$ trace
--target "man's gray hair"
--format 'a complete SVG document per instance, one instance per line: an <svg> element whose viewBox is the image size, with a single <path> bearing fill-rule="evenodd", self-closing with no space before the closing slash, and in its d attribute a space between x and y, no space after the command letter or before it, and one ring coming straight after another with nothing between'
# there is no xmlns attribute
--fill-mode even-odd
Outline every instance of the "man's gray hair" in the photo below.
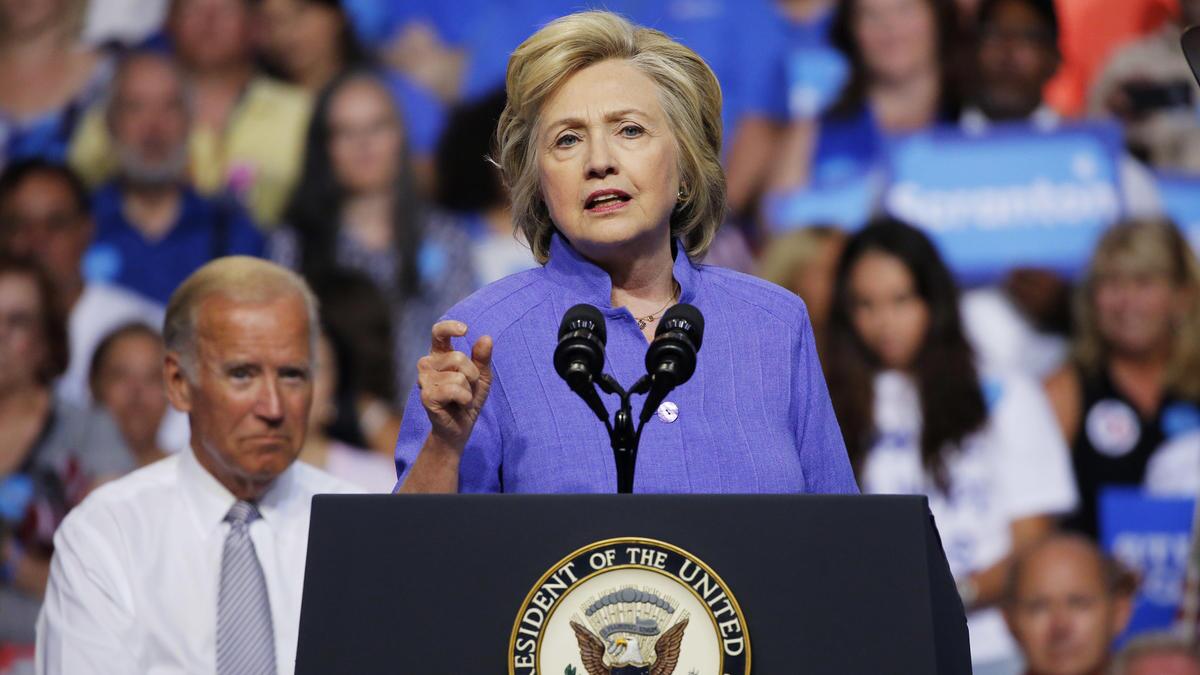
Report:
<svg viewBox="0 0 1200 675"><path fill-rule="evenodd" d="M1109 669L1109 675L1128 675L1139 658L1154 655L1179 655L1189 659L1200 668L1200 654L1195 643L1189 640L1183 635L1172 632L1158 632L1140 635L1129 640L1116 655Z"/></svg>
<svg viewBox="0 0 1200 675"><path fill-rule="evenodd" d="M198 310L204 300L213 296L221 296L237 301L251 303L264 303L293 294L301 296L307 311L310 362L315 360L320 329L318 303L308 284L297 274L272 262L248 256L228 256L209 262L190 275L173 293L167 306L163 329L163 337L166 350L177 354L182 368L189 379L194 381L198 359L196 333Z"/></svg>

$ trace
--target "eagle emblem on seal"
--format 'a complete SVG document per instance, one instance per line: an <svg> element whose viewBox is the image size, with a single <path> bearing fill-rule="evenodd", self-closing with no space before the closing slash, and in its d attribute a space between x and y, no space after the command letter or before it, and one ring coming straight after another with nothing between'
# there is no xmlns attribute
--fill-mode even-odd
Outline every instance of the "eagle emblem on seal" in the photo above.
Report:
<svg viewBox="0 0 1200 675"><path fill-rule="evenodd" d="M652 589L629 587L621 587L589 599L589 603L582 608L582 618L578 614L569 622L578 643L582 663L588 675L672 675L679 661L683 636L688 624L687 611L678 611L678 603Z"/></svg>

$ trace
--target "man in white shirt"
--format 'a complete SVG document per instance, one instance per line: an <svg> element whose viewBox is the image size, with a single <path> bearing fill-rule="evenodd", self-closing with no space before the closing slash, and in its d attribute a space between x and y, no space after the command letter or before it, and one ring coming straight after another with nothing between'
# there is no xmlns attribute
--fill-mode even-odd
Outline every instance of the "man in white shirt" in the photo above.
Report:
<svg viewBox="0 0 1200 675"><path fill-rule="evenodd" d="M316 468L294 462L303 444L312 395L312 372L318 327L315 301L303 280L280 267L253 258L229 257L206 264L181 285L168 304L164 334L167 352L164 369L171 404L189 415L192 448L101 487L69 515L56 535L49 585L38 628L37 665L41 673L290 673L294 668L311 499L314 494L356 490Z"/></svg>

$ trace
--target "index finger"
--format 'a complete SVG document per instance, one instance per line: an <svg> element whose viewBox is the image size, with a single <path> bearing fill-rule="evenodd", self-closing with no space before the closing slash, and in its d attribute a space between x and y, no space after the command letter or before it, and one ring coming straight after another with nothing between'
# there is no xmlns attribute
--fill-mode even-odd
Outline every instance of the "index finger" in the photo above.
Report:
<svg viewBox="0 0 1200 675"><path fill-rule="evenodd" d="M432 328L432 340L431 353L441 353L453 351L451 340L452 337L461 337L467 334L467 325L459 321L451 320L444 320L434 324Z"/></svg>

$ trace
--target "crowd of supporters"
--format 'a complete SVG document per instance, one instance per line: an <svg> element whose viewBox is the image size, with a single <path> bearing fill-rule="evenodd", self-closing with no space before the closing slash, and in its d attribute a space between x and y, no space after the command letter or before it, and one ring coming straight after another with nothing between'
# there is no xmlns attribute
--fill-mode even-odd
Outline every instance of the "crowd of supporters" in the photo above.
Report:
<svg viewBox="0 0 1200 675"><path fill-rule="evenodd" d="M1112 484L1193 499L1200 490L1200 269L1189 239L1200 240L1171 207L1164 185L1200 174L1200 91L1178 46L1182 29L1200 20L1200 0L454 0L42 0L0 4L0 674L27 661L58 522L94 485L187 447L186 422L167 405L161 378L163 306L181 281L211 258L239 254L265 257L303 274L321 301L322 335L310 433L301 458L373 491L389 491L396 479L391 457L418 358L428 350L430 327L445 310L486 283L537 264L514 228L505 191L490 155L509 51L547 20L590 6L610 9L681 40L708 61L721 82L729 215L706 262L760 275L804 298L834 405L862 492L927 494L969 615L977 673L1099 672L1127 619L1136 580L1099 550L1101 493ZM1112 175L1115 206L1079 258L1052 266L1020 251L987 274L971 274L941 249L937 233L895 208L893 143L936 131L979 145L995 129L1036 140L1082 125L1116 135ZM1056 603L1102 615L1062 649L1045 613ZM1130 673L1145 654L1188 654L1186 643L1149 640L1116 665ZM1082 609L1046 576L1057 573L1099 598ZM822 206L831 195L848 195L855 218ZM1064 648L1079 669L1054 670Z"/></svg>

